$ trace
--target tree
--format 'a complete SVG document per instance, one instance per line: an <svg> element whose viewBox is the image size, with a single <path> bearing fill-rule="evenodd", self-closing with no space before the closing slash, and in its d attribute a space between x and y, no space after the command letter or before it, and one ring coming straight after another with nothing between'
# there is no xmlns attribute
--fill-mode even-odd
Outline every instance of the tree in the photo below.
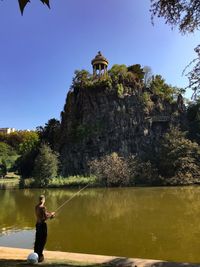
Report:
<svg viewBox="0 0 200 267"><path fill-rule="evenodd" d="M163 139L161 142L158 160L157 163L157 168L161 176L165 178L165 184L191 184L200 182L200 162L199 164L200 156L200 148L198 144L186 138L186 133L182 132L177 128L171 127L169 132L165 134Z"/></svg>
<svg viewBox="0 0 200 267"><path fill-rule="evenodd" d="M189 125L189 137L193 140L199 143L200 145L200 98L197 98L195 102L189 105L187 110L187 114Z"/></svg>
<svg viewBox="0 0 200 267"><path fill-rule="evenodd" d="M158 17L162 17L165 19L166 23L172 26L173 27L178 26L180 32L184 33L193 32L200 27L200 4L199 0L151 0L151 8L150 10L152 14L152 18L156 16Z"/></svg>
<svg viewBox="0 0 200 267"><path fill-rule="evenodd" d="M186 74L187 78L188 76L189 83L188 87L190 87L194 92L193 96L195 96L195 99L197 95L199 95L200 89L200 45L199 45L194 49L197 54L197 58L196 58L185 68L184 73L185 73L189 66L190 66L194 65L192 69L187 73Z"/></svg>
<svg viewBox="0 0 200 267"><path fill-rule="evenodd" d="M40 136L40 140L44 143L48 143L50 146L52 150L58 151L59 146L59 142L60 126L60 121L54 118L52 119L51 119L46 123L44 127L37 127L38 132Z"/></svg>
<svg viewBox="0 0 200 267"><path fill-rule="evenodd" d="M151 0L151 9L150 9L152 16L152 21L154 17L163 17L165 20L165 22L174 28L174 27L178 26L180 32L184 34L188 33L192 33L196 30L199 30L200 26L200 1L198 0ZM197 56L188 66L188 67L194 64L196 65L186 75L189 80L189 87L193 89L195 94L200 92L200 44L195 49Z"/></svg>
<svg viewBox="0 0 200 267"><path fill-rule="evenodd" d="M0 177L4 177L3 178L6 176L7 172L7 166L5 160L2 160L2 163L0 165Z"/></svg>
<svg viewBox="0 0 200 267"><path fill-rule="evenodd" d="M39 136L37 132L35 131L18 131L8 134L1 134L0 132L0 142L3 142L9 145L10 146L20 154L23 154L28 148L29 147L30 149L31 144L37 143L39 140Z"/></svg>
<svg viewBox="0 0 200 267"><path fill-rule="evenodd" d="M54 152L51 149L48 145L44 144L42 144L39 150L39 152L35 160L33 173L33 177L35 181L35 185L40 187L44 187L47 186L52 179L57 176L58 168L58 155Z"/></svg>
<svg viewBox="0 0 200 267"><path fill-rule="evenodd" d="M86 70L82 69L84 70L76 70L74 73L75 75L72 81L72 89L81 88L85 87L91 84L91 77L92 77L90 73Z"/></svg>
<svg viewBox="0 0 200 267"><path fill-rule="evenodd" d="M10 170L11 166L12 168L18 156L16 152L12 147L7 144L3 142L0 142L0 163L2 163L2 165L4 161L4 167L5 165L7 170L8 167Z"/></svg>
<svg viewBox="0 0 200 267"><path fill-rule="evenodd" d="M123 83L124 80L127 74L127 69L126 65L122 64L123 65L114 64L110 70L109 69L109 74L111 78L115 85L116 84Z"/></svg>
<svg viewBox="0 0 200 267"><path fill-rule="evenodd" d="M143 67L144 77L144 85L147 87L149 87L152 80L152 78L153 76L151 67L147 66L145 66Z"/></svg>
<svg viewBox="0 0 200 267"><path fill-rule="evenodd" d="M142 185L140 184L147 185L158 185L162 184L162 182L161 178L158 174L158 171L150 161L151 160L145 161L138 158L137 159L133 159L131 163L130 161L130 167L134 166L134 170L131 172L135 174L134 175L135 184L137 184Z"/></svg>
<svg viewBox="0 0 200 267"><path fill-rule="evenodd" d="M22 142L19 144L18 149L20 154L23 155L29 152L35 147L39 144L39 134L36 132L32 131L30 132L24 132L24 134Z"/></svg>
<svg viewBox="0 0 200 267"><path fill-rule="evenodd" d="M169 101L173 99L174 88L167 84L166 83L164 79L163 79L161 75L156 75L152 77L152 80L150 84L150 87L153 93L161 97L161 98L169 100Z"/></svg>
<svg viewBox="0 0 200 267"><path fill-rule="evenodd" d="M138 81L143 81L144 77L144 73L143 69L140 64L136 64L132 65L128 67L128 71L134 74L137 80L138 78Z"/></svg>
<svg viewBox="0 0 200 267"><path fill-rule="evenodd" d="M26 153L25 153L18 158L15 163L14 168L14 169L18 171L18 173L21 177L22 180L28 178L30 178L32 176L35 160L35 159L38 154L38 147L32 147L32 149Z"/></svg>

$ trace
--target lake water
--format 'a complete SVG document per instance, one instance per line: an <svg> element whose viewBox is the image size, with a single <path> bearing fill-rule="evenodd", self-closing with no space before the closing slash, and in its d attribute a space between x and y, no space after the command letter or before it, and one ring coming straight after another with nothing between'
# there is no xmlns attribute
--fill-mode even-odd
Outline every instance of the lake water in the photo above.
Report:
<svg viewBox="0 0 200 267"><path fill-rule="evenodd" d="M60 210L56 218L48 221L48 241L45 249L74 252L121 256L159 259L175 261L200 262L200 187L158 187L156 188L127 188L105 189L86 189ZM34 229L35 222L34 207L40 194L46 194L46 206L51 212L66 200L79 190L55 189L43 190L27 189L23 190L13 189L8 190L0 190L0 246L5 246L29 248L33 248L35 230Z"/></svg>

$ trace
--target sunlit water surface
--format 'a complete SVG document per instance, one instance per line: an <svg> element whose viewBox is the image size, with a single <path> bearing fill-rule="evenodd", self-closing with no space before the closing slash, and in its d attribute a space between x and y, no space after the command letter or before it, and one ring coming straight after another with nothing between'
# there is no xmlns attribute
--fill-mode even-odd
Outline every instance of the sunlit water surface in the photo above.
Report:
<svg viewBox="0 0 200 267"><path fill-rule="evenodd" d="M161 188L128 188L106 189L87 189L83 191L75 198L60 210L56 218L48 222L48 241L45 249L52 250L109 255L125 256L130 257L159 259L177 261L200 262L200 187L163 187ZM61 204L72 196L77 190L56 189L42 190L27 190L10 189L8 190L0 190L0 246L4 246L28 248L33 248L35 230L34 229L35 222L34 209L38 197L41 193L46 195L46 205L48 209L53 211Z"/></svg>

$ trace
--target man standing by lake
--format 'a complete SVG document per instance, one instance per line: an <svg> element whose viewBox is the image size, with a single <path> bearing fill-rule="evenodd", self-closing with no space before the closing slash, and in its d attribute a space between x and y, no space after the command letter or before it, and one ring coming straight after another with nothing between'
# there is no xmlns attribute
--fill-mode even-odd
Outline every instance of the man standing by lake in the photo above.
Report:
<svg viewBox="0 0 200 267"><path fill-rule="evenodd" d="M35 212L37 220L36 223L36 232L34 248L34 252L37 253L39 258L38 261L41 262L44 260L43 251L44 247L46 243L47 237L47 227L46 220L50 218L54 218L55 214L55 212L49 212L47 211L45 205L44 207L45 201L45 196L43 195L42 194L39 198L39 202L35 207Z"/></svg>

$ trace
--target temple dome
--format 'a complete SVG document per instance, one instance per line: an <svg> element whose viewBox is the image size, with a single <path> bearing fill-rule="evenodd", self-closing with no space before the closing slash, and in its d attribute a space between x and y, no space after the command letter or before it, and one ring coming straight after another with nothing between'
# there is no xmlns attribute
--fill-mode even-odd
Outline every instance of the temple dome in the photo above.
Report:
<svg viewBox="0 0 200 267"><path fill-rule="evenodd" d="M96 78L96 76L101 76L107 74L108 60L104 57L100 51L99 51L97 55L95 57L91 62L91 63L93 67L93 74Z"/></svg>
<svg viewBox="0 0 200 267"><path fill-rule="evenodd" d="M109 62L108 61L102 54L100 51L99 51L97 55L95 57L91 62L93 66L99 64L105 64L107 66Z"/></svg>

